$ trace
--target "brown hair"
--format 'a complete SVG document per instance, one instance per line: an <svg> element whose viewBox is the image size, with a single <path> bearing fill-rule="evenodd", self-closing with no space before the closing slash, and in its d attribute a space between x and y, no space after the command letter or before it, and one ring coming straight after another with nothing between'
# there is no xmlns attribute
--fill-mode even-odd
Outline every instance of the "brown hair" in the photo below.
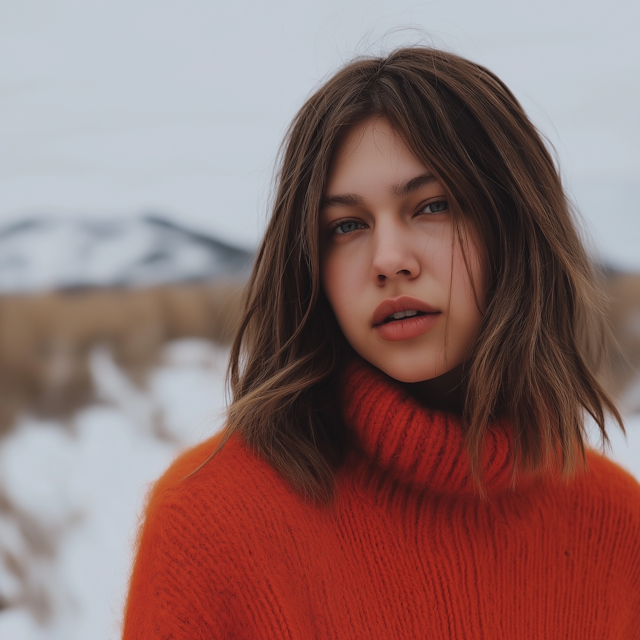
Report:
<svg viewBox="0 0 640 640"><path fill-rule="evenodd" d="M398 49L385 58L357 59L340 70L308 99L291 124L283 147L273 210L248 287L245 312L232 348L228 375L233 397L228 410L227 436L236 431L299 490L313 498L325 499L331 495L333 473L348 446L334 399L341 360L349 349L320 286L318 214L332 155L347 130L373 116L386 118L421 162L430 169L451 194L452 209L477 228L487 248L489 282L482 324L468 368L465 407L466 440L477 482L481 484L480 453L487 426L495 417L506 417L513 428L517 466L539 471L558 461L566 478L583 465L585 444L584 410L592 416L606 442L605 412L609 411L622 426L620 415L594 375L606 333L602 313L604 301L576 228L555 164L539 134L509 89L490 70L455 55L425 47Z"/></svg>

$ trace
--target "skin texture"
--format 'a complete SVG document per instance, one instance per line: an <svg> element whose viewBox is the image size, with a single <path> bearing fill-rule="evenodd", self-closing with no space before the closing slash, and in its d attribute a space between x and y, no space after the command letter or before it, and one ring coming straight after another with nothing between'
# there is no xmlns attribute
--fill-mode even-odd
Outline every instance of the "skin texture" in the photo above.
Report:
<svg viewBox="0 0 640 640"><path fill-rule="evenodd" d="M430 176L431 172L412 153L386 120L377 118L365 121L348 133L338 148L331 165L320 214L322 285L345 337L357 353L374 366L398 381L409 383L432 381L431 386L442 394L442 381L449 391L458 384L463 363L469 356L469 349L478 330L483 312L479 305L485 290L484 260L475 232L466 228L461 244L457 236L446 190L435 178L415 181L418 176ZM386 330L375 326L374 315L381 302L410 295L438 312L420 325L427 330L415 337L391 340ZM418 396L420 385L410 385ZM428 394L428 385L422 389Z"/></svg>

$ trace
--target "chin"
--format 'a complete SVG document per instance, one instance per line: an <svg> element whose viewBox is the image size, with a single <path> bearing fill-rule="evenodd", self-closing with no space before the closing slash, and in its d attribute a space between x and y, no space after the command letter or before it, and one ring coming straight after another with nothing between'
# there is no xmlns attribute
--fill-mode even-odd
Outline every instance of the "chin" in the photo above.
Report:
<svg viewBox="0 0 640 640"><path fill-rule="evenodd" d="M367 358L365 355L361 354L364 359L390 377L402 383L416 383L434 379L450 371L463 361L463 358L457 359L450 359L447 363L442 356L430 358L421 358L417 361L413 361L404 357L399 358L385 359L379 357Z"/></svg>
<svg viewBox="0 0 640 640"><path fill-rule="evenodd" d="M399 382L406 383L414 383L423 382L438 377L441 373L416 373L412 375L396 373L397 372L381 369L385 373L392 378Z"/></svg>
<svg viewBox="0 0 640 640"><path fill-rule="evenodd" d="M394 366L393 364L372 362L371 363L387 375L399 382L408 383L415 383L433 379L443 374L452 367L447 368L443 367L429 366L409 367L398 364Z"/></svg>

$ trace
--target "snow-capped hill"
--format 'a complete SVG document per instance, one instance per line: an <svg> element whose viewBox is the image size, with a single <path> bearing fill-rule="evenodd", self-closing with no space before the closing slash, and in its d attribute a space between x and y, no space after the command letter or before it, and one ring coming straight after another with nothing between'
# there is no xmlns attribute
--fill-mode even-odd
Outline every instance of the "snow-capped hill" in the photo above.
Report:
<svg viewBox="0 0 640 640"><path fill-rule="evenodd" d="M33 218L0 229L0 294L23 293L83 287L141 287L188 281L222 278L242 278L246 276L252 260L252 253L207 236L186 229L159 217L150 215L136 218L94 221L66 218Z"/></svg>

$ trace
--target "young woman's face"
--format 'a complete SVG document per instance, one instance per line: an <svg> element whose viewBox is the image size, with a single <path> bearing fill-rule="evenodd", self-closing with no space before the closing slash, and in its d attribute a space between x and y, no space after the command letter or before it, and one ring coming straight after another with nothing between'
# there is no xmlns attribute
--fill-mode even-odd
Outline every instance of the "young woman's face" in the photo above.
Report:
<svg viewBox="0 0 640 640"><path fill-rule="evenodd" d="M320 214L322 285L346 339L363 358L393 378L405 382L419 382L440 376L463 362L469 355L469 349L480 325L485 288L484 259L475 234L468 230L461 246L456 233L446 191L407 147L385 119L375 118L358 125L345 137L332 162Z"/></svg>

